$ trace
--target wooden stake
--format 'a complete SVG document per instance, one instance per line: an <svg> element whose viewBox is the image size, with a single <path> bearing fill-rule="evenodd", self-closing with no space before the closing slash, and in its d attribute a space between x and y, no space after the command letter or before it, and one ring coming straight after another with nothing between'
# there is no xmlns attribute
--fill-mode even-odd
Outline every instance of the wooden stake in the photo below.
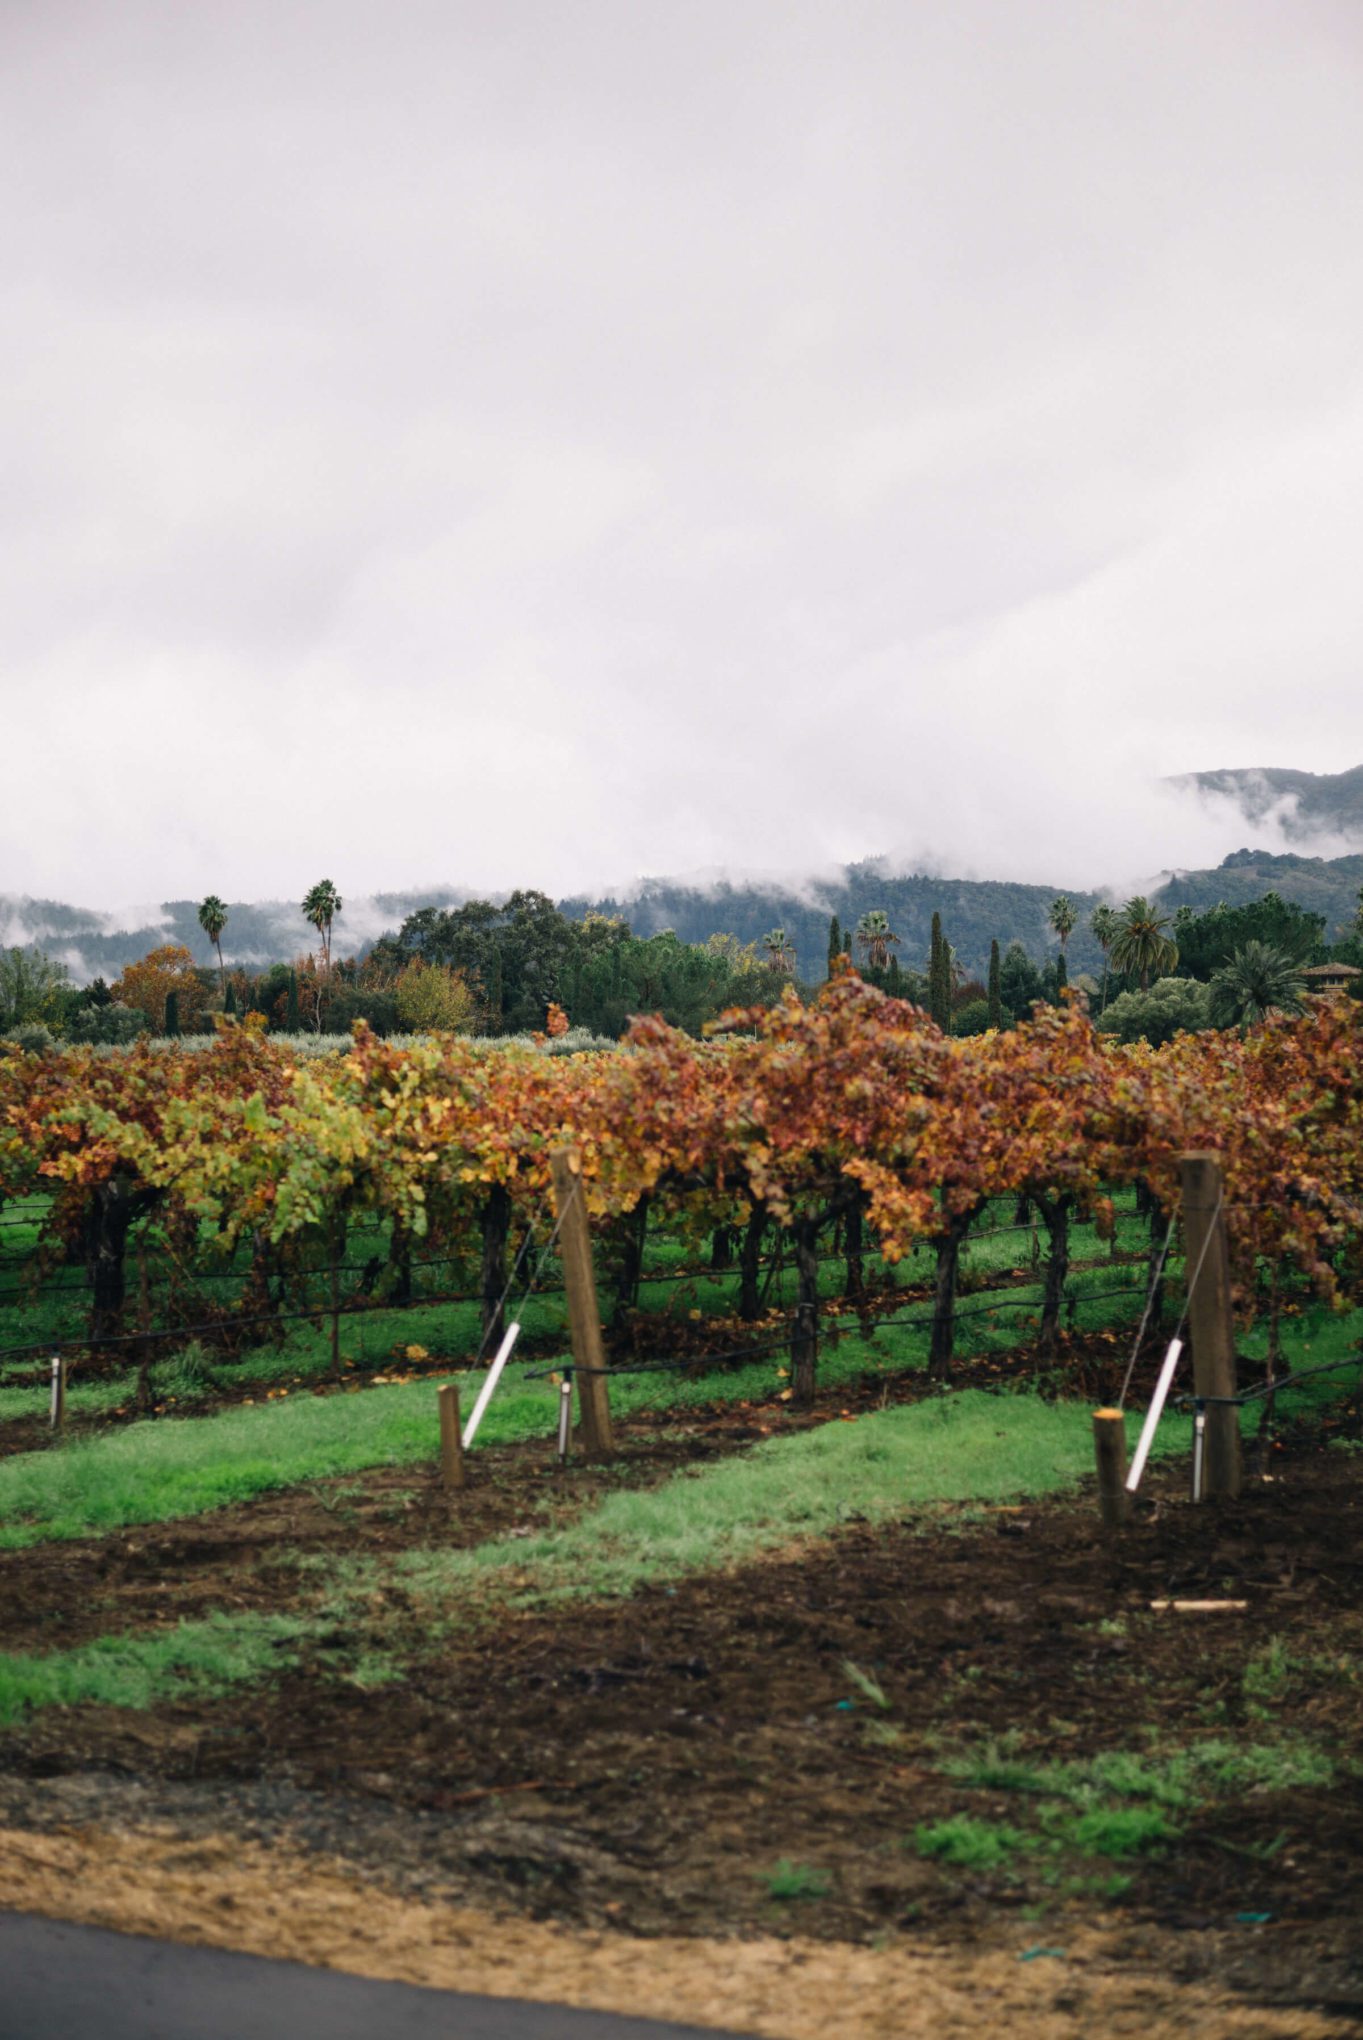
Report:
<svg viewBox="0 0 1363 2040"><path fill-rule="evenodd" d="M1125 1485L1127 1474L1127 1446L1125 1420L1121 1411L1103 1408L1093 1414L1093 1430L1099 1490L1100 1511L1103 1524L1110 1529L1120 1528L1127 1518L1130 1500Z"/></svg>
<svg viewBox="0 0 1363 2040"><path fill-rule="evenodd" d="M64 1431L66 1419L67 1364L64 1356L54 1355L51 1363L52 1383L51 1408L51 1428L56 1431Z"/></svg>
<svg viewBox="0 0 1363 2040"><path fill-rule="evenodd" d="M597 1303L587 1213L582 1187L580 1154L575 1148L561 1148L550 1153L551 1176L559 1228L559 1241L569 1313L572 1351L576 1369L583 1448L589 1456L612 1456L614 1447L606 1374L606 1358Z"/></svg>
<svg viewBox="0 0 1363 2040"><path fill-rule="evenodd" d="M1191 1286L1188 1305L1195 1395L1212 1398L1236 1395L1236 1362L1221 1159L1215 1152L1192 1152L1181 1157L1181 1169L1187 1281ZM1239 1495L1241 1482L1239 1407L1213 1402L1206 1410L1206 1450L1203 1492L1207 1497Z"/></svg>
<svg viewBox="0 0 1363 2040"><path fill-rule="evenodd" d="M438 1400L440 1423L440 1446L442 1485L448 1490L462 1490L467 1482L461 1435L458 1388L455 1384L447 1384L438 1389Z"/></svg>

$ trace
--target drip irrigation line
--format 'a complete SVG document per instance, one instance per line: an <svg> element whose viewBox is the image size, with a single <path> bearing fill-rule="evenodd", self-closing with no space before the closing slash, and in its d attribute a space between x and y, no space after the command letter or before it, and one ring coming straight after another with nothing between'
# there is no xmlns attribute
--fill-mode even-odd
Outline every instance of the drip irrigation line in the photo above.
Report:
<svg viewBox="0 0 1363 2040"><path fill-rule="evenodd" d="M358 1308L352 1303L342 1303L334 1313L329 1304L296 1310L264 1312L245 1316L231 1315L170 1327L91 1337L71 1335L0 1346L0 1359L35 1353L51 1353L54 1347L83 1350L93 1357L107 1349L147 1342L188 1338L200 1332L234 1332L240 1328L296 1322L321 1322L333 1316L362 1319L382 1309L409 1311L439 1307L465 1299L438 1294L417 1297L409 1305L377 1305L368 1301Z"/></svg>
<svg viewBox="0 0 1363 2040"><path fill-rule="evenodd" d="M1035 1298L986 1303L953 1311L952 1322L957 1323L982 1315L995 1315L1002 1310L1041 1310L1042 1302ZM1120 1288L1061 1297L1063 1308L1070 1309L1083 1304L1143 1293L1144 1285L1130 1285ZM935 1312L908 1316L892 1316L869 1319L873 1327L929 1328L935 1322Z"/></svg>
<svg viewBox="0 0 1363 2040"><path fill-rule="evenodd" d="M1202 1395L1186 1392L1170 1399L1172 1405L1179 1408L1201 1409L1221 1406L1242 1407L1254 1402L1276 1397L1303 1380L1356 1367L1363 1369L1363 1347L1340 1359L1294 1370L1291 1374L1271 1379L1231 1396Z"/></svg>
<svg viewBox="0 0 1363 2040"><path fill-rule="evenodd" d="M592 1375L610 1378L624 1375L660 1372L704 1371L731 1361L762 1357L772 1352L785 1350L787 1341L780 1338L715 1354L701 1353L677 1359L629 1362L597 1368L569 1360L556 1367L526 1372L525 1380L549 1379L555 1376Z"/></svg>

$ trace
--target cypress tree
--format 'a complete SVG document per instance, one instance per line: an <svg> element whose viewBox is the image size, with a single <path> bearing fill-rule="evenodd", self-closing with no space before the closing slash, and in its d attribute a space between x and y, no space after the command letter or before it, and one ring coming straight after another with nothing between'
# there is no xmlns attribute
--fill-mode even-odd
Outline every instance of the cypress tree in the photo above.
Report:
<svg viewBox="0 0 1363 2040"><path fill-rule="evenodd" d="M991 946L988 980L988 1023L991 1028L1002 1027L1002 1006L1000 981L1001 961L998 940L993 939Z"/></svg>
<svg viewBox="0 0 1363 2040"><path fill-rule="evenodd" d="M903 996L903 974L897 955L892 954L887 968L885 988L891 997L899 998Z"/></svg>
<svg viewBox="0 0 1363 2040"><path fill-rule="evenodd" d="M834 973L837 958L844 953L844 941L837 914L833 913L830 922L828 941L828 974L830 978Z"/></svg>
<svg viewBox="0 0 1363 2040"><path fill-rule="evenodd" d="M225 989L223 1010L225 1016L235 1016L237 1012L237 1004L234 984L229 981Z"/></svg>
<svg viewBox="0 0 1363 2040"><path fill-rule="evenodd" d="M1057 996L1065 989L1068 983L1065 953L1063 947L1058 953L1056 961L1056 974Z"/></svg>
<svg viewBox="0 0 1363 2040"><path fill-rule="evenodd" d="M178 1037L180 1033L178 991L172 990L166 994L163 1028L164 1035L172 1039Z"/></svg>
<svg viewBox="0 0 1363 2040"><path fill-rule="evenodd" d="M929 1008L932 1017L943 1032L949 1033L951 1029L951 986L949 946L942 932L940 912L934 912L932 923L929 980Z"/></svg>

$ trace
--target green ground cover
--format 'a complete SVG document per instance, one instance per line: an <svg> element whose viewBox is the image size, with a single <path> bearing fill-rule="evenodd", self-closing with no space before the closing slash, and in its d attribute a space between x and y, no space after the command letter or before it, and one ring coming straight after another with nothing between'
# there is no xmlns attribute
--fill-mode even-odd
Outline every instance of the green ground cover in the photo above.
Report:
<svg viewBox="0 0 1363 2040"><path fill-rule="evenodd" d="M162 1417L0 1460L0 1549L195 1514L310 1479L432 1458L434 1450L434 1381L428 1378L346 1394L299 1397L221 1411L199 1419ZM688 1377L667 1371L620 1373L612 1382L612 1406L618 1414L767 1398L780 1388L782 1359L777 1355ZM896 1375L925 1366L929 1334L925 1322L886 1326L864 1341L855 1316L839 1320L840 1339L820 1356L820 1380L826 1389ZM509 1443L553 1433L558 1392L535 1365L509 1365L479 1433L480 1444ZM283 1347L213 1371L219 1383L242 1386L254 1379L316 1379L329 1364L324 1332L297 1326ZM1026 1333L1019 1309L973 1315L961 1352L1004 1351ZM1077 1304L1078 1325L1123 1323L1138 1298ZM1104 1269L1075 1277L1074 1294L1104 1286ZM1037 1307L1041 1290L1033 1286L1010 1295L1008 1302ZM401 1330L406 1314L394 1312L389 1330ZM42 1388L33 1388L34 1410L44 1407Z"/></svg>
<svg viewBox="0 0 1363 2040"><path fill-rule="evenodd" d="M1048 1492L1074 1483L1092 1459L1087 1411L1026 1396L1004 1398L968 1391L768 1441L728 1460L679 1474L654 1488L613 1493L574 1522L535 1537L499 1538L465 1551L430 1548L385 1561L326 1559L320 1608L288 1619L247 1613L110 1638L72 1651L0 1659L0 1722L32 1708L88 1701L144 1707L187 1688L208 1692L277 1670L299 1642L330 1630L352 1608L371 1605L375 1585L398 1574L446 1622L536 1603L626 1595L643 1582L743 1563L801 1540L827 1535L850 1521L885 1522L938 1503L972 1504ZM1170 1427L1161 1449L1187 1445L1187 1423Z"/></svg>
<svg viewBox="0 0 1363 2040"><path fill-rule="evenodd" d="M1226 1805L1257 1795L1328 1788L1341 1768L1335 1756L1283 1726L1254 1740L1214 1738L1186 1743L1151 1739L1143 1749L1114 1748L1084 1759L1058 1761L1021 1754L1015 1737L948 1757L936 1768L968 1791L1014 1801L1005 1820L968 1811L917 1827L907 1844L918 1853L964 1869L997 1869L1019 1854L1121 1860L1162 1853L1180 1838L1187 1825Z"/></svg>
<svg viewBox="0 0 1363 2040"><path fill-rule="evenodd" d="M1080 1405L1049 1403L1032 1394L1003 1397L970 1389L765 1441L734 1457L676 1475L655 1488L616 1492L580 1519L530 1538L494 1539L472 1549L410 1552L394 1562L416 1590L461 1599L500 1572L517 1583L493 1588L497 1601L511 1605L624 1595L643 1582L744 1564L764 1552L828 1533L851 1521L875 1523L898 1519L930 1504L997 1502L1069 1487L1092 1468L1090 1413ZM1160 1436L1161 1452L1186 1449L1191 1429L1186 1419L1173 1419Z"/></svg>
<svg viewBox="0 0 1363 2040"><path fill-rule="evenodd" d="M0 1725L9 1725L31 1709L89 1703L144 1709L163 1699L221 1692L236 1684L269 1676L297 1660L296 1644L313 1626L301 1619L255 1614L243 1617L223 1615L135 1636L108 1635L78 1649L32 1656L0 1654Z"/></svg>
<svg viewBox="0 0 1363 2040"><path fill-rule="evenodd" d="M435 1452L434 1380L425 1379L324 1397L306 1395L206 1416L156 1419L0 1460L0 1548L95 1534L121 1526L191 1515L305 1480L430 1459ZM779 1354L690 1377L664 1371L620 1374L611 1386L617 1414L769 1398L780 1384ZM928 1332L924 1323L884 1326L865 1342L853 1317L840 1320L843 1336L821 1354L820 1377L825 1389L896 1376L926 1365ZM556 1419L557 1391L534 1367L512 1363L479 1431L481 1444L492 1445L550 1436ZM1319 1306L1285 1322L1284 1353L1294 1366L1347 1358L1363 1335L1363 1310L1336 1314ZM1006 1351L1026 1331L1019 1311L988 1308L962 1325L961 1354ZM1074 1279L1078 1329L1128 1323L1139 1298L1082 1302L1086 1288L1102 1289L1105 1271L1096 1269ZM306 1378L307 1345L249 1359L274 1379L293 1371ZM1335 1397L1345 1376L1323 1376L1280 1399L1279 1411ZM1253 1405L1244 1418L1247 1437L1255 1435L1260 1411ZM1008 1299L1039 1304L1035 1287ZM320 1334L308 1327L316 1359Z"/></svg>
<svg viewBox="0 0 1363 2040"><path fill-rule="evenodd" d="M356 1606L372 1609L375 1586L397 1574L428 1611L422 1634L438 1636L440 1623L494 1617L499 1609L626 1595L642 1584L745 1563L831 1533L849 1522L886 1522L945 1505L961 1509L1064 1489L1086 1475L1092 1463L1088 1411L1079 1405L973 1391L955 1392L767 1441L729 1459L682 1472L653 1488L616 1491L576 1520L531 1537L499 1537L469 1550L424 1549L378 1565L367 1559L300 1568L300 1583L321 1572L321 1603L295 1617L225 1616L41 1656L0 1658L0 1720L37 1706L92 1700L137 1707L186 1690L213 1691L271 1673ZM290 1450L310 1478L388 1457L430 1456L434 1430L429 1382L233 1412L211 1420L131 1427L79 1449L18 1457L0 1468L53 1478L59 1491L28 1493L43 1522L14 1522L15 1487L0 1496L11 1544L129 1521L123 1483L138 1476L138 1431L162 1440L155 1474L165 1514L182 1513L175 1500L216 1489L223 1501L279 1483L278 1458ZM1014 1817L1028 1846L1055 1845L1102 1858L1163 1845L1181 1812L1209 1795L1321 1782L1330 1772L1320 1752L1279 1741L1130 1757L1115 1752L1061 1765L995 1746L944 1761L965 1787L1010 1792L1038 1809ZM553 1407L551 1385L513 1380L488 1414L490 1438L521 1435ZM1357 1340L1362 1312L1341 1319L1320 1311L1293 1323L1297 1358L1344 1349ZM1295 1667L1267 1653L1247 1671L1257 1706L1289 1690ZM966 1814L950 1834L925 1840L926 1852L964 1863L979 1841ZM1162 1424L1156 1453L1187 1452L1191 1423L1176 1414ZM392 1677L381 1634L366 1634L367 1660ZM633 1377L635 1393L657 1393L659 1377ZM878 1709L892 1716L893 1695L876 1694ZM713 1394L715 1381L680 1385Z"/></svg>

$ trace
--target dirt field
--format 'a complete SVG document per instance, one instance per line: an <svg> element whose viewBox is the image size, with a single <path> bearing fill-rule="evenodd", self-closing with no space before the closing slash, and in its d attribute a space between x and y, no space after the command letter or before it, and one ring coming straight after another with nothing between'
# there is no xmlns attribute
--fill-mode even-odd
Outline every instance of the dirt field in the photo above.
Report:
<svg viewBox="0 0 1363 2040"><path fill-rule="evenodd" d="M3 1902L397 1975L703 2019L776 2035L942 2031L1171 2031L1195 2009L1203 2032L1309 2034L1363 2026L1363 1513L1356 1451L1285 1450L1238 1503L1192 1510L1169 1472L1130 1531L1105 1541L1088 1497L975 1513L941 1509L893 1531L850 1523L834 1542L781 1554L741 1573L648 1588L619 1603L515 1617L421 1655L397 1681L364 1691L312 1658L271 1685L141 1713L89 1707L47 1712L0 1736ZM51 1649L108 1628L155 1624L206 1608L287 1606L297 1578L280 1551L395 1550L443 1535L471 1542L512 1528L533 1505L578 1509L606 1476L587 1475L559 1502L540 1447L500 1455L502 1469L454 1514L421 1468L385 1471L122 1537L4 1555L0 1568L0 1642L7 1651ZM1051 1768L1211 1741L1235 1751L1312 1749L1334 1765L1325 1783L1265 1774L1176 1809L1158 1846L1095 1855L1048 1838L1035 1791L1000 1770L961 1774L972 1753ZM628 1479L648 1480L763 1431L760 1411L628 1438ZM926 1850L920 1838L962 1819L1005 1838L995 1861ZM1151 1611L1154 1599L1244 1599L1246 1609L1201 1616ZM396 1590L383 1596L389 1629L405 1612Z"/></svg>

